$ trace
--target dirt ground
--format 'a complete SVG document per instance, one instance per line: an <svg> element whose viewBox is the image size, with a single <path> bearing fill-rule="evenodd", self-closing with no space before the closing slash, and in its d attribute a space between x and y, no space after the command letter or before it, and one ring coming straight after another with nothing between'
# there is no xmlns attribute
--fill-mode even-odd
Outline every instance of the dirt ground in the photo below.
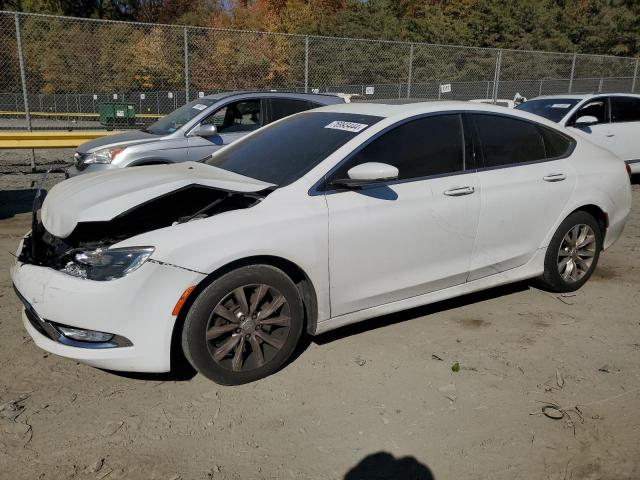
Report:
<svg viewBox="0 0 640 480"><path fill-rule="evenodd" d="M520 284L376 319L337 331L310 341L293 363L271 378L240 387L220 387L198 375L124 375L99 370L42 352L27 336L19 319L21 306L12 291L8 269L19 238L29 227L29 202L33 194L30 175L5 175L0 181L0 467L0 479L373 479L600 479L640 479L640 186L634 185L634 208L623 237L603 255L592 279L577 293L560 297ZM540 414L542 406L553 403L564 409L566 417L555 421Z"/></svg>

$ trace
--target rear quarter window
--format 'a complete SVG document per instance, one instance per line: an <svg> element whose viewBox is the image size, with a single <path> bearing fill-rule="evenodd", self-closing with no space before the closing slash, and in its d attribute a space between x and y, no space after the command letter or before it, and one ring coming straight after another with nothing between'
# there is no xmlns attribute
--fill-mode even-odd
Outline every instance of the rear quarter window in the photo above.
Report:
<svg viewBox="0 0 640 480"><path fill-rule="evenodd" d="M511 117L492 114L473 114L474 119L481 145L485 168L491 168L543 160L546 159L545 142L536 124Z"/></svg>
<svg viewBox="0 0 640 480"><path fill-rule="evenodd" d="M493 114L473 114L484 160L484 168L490 168L544 161L568 155L573 147L574 141L569 137L536 123L512 117Z"/></svg>
<svg viewBox="0 0 640 480"><path fill-rule="evenodd" d="M547 159L560 158L569 155L574 148L575 142L572 138L555 131L549 128L540 125L539 128L543 138L544 142Z"/></svg>

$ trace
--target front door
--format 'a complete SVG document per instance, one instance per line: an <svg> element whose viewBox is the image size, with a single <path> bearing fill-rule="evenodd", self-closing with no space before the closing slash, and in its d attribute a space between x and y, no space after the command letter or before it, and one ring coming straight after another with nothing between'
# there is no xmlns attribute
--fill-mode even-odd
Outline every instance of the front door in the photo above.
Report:
<svg viewBox="0 0 640 480"><path fill-rule="evenodd" d="M354 190L333 190L326 193L329 216L329 259L331 314L336 316L461 284L466 281L480 207L476 174L466 162L471 158L466 152L461 115L450 114L419 118L395 127L370 142L338 168L328 179L345 178L350 168L365 162L381 162L396 166L400 172L398 180Z"/></svg>
<svg viewBox="0 0 640 480"><path fill-rule="evenodd" d="M263 122L263 111L260 99L248 99L227 104L216 111L203 120L199 125L216 125L217 133L209 137L192 136L188 137L188 154L189 160L198 161L226 145L230 144L262 126Z"/></svg>
<svg viewBox="0 0 640 480"><path fill-rule="evenodd" d="M610 107L608 97L597 97L584 104L567 122L567 126L580 134L592 142L615 153L617 140L613 126L610 121ZM593 123L585 126L576 126L575 123L578 118L587 117L593 117L597 120Z"/></svg>

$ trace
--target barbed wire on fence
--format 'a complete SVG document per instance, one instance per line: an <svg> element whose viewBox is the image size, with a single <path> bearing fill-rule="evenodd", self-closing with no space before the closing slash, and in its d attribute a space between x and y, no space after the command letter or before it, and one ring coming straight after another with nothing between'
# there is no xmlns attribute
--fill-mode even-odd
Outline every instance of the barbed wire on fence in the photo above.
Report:
<svg viewBox="0 0 640 480"><path fill-rule="evenodd" d="M459 100L513 98L516 93L529 97L547 94L602 92L635 92L638 88L638 59L625 57L455 46L412 42L339 38L320 36L87 19L0 11L0 39L4 47L0 60L0 128L31 129L99 128L100 105L117 102L133 106L138 124L147 123L200 96L227 90L265 89L354 94L354 100L431 99L455 99Z"/></svg>

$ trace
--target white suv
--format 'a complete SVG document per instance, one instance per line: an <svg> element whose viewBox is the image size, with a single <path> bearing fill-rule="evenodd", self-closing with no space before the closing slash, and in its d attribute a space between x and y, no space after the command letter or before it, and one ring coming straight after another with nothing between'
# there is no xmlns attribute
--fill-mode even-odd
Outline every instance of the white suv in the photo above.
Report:
<svg viewBox="0 0 640 480"><path fill-rule="evenodd" d="M522 104L515 108L539 115L579 132L594 143L609 150L625 161L630 166L632 174L640 173L640 95L628 94L585 94L583 95L562 95L538 97Z"/></svg>

